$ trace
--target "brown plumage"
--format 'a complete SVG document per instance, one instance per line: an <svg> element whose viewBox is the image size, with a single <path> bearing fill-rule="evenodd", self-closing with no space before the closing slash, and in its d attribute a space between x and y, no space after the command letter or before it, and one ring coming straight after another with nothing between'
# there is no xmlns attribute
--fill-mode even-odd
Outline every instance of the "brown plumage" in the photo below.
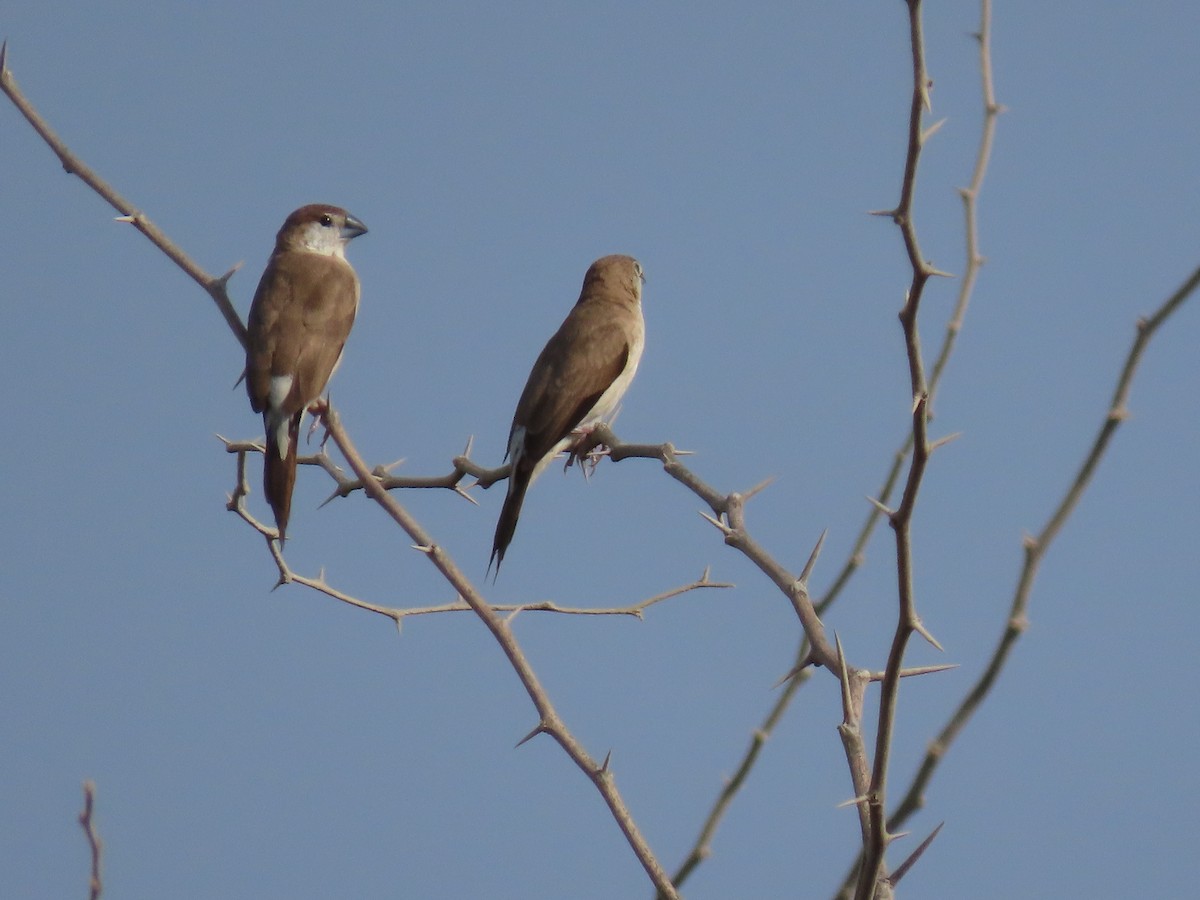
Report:
<svg viewBox="0 0 1200 900"><path fill-rule="evenodd" d="M599 258L587 271L578 301L536 360L514 413L506 456L513 461L507 493L496 528L489 568L494 561L498 570L513 536L527 489L557 454L575 442L572 432L589 428L613 413L633 378L644 347L644 322L640 303L644 277L641 265L632 256L612 255Z"/></svg>
<svg viewBox="0 0 1200 900"><path fill-rule="evenodd" d="M299 208L287 218L277 235L276 244L257 289L249 314L246 362L246 385L252 409L262 414L267 438L264 459L264 494L275 515L281 545L285 539L296 472L300 423L308 406L320 397L340 360L357 311L360 291L358 277L343 255L346 242L367 231L362 222L336 206L314 204Z"/></svg>

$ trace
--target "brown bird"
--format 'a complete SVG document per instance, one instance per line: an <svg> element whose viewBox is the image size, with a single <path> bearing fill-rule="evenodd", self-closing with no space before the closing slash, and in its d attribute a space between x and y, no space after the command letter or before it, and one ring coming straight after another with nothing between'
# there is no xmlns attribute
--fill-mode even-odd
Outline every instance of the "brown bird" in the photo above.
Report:
<svg viewBox="0 0 1200 900"><path fill-rule="evenodd" d="M644 323L641 304L644 275L641 263L628 255L608 255L597 260L588 268L578 301L537 358L521 396L512 421L506 455L512 464L507 493L497 525L489 567L496 562L497 573L512 539L527 489L555 456L578 441L581 434L613 413L635 375L644 348Z"/></svg>
<svg viewBox="0 0 1200 900"><path fill-rule="evenodd" d="M264 461L264 494L274 513L281 545L285 539L296 472L299 429L306 408L320 397L339 362L358 309L360 286L356 274L344 256L346 243L367 231L363 223L339 207L321 204L305 205L290 214L277 234L275 247L260 281L249 313L246 358L246 384L251 406L263 416L266 438Z"/></svg>

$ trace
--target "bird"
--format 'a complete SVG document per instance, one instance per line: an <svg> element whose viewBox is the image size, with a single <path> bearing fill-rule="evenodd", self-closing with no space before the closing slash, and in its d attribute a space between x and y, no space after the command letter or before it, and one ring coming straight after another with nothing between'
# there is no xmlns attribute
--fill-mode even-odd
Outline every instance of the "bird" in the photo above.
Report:
<svg viewBox="0 0 1200 900"><path fill-rule="evenodd" d="M253 412L262 414L265 431L263 491L275 517L280 545L285 542L297 465L297 449L301 420L309 405L319 399L339 363L358 310L360 295L360 281L345 256L346 243L368 231L361 221L338 206L311 203L293 211L283 223L253 299L247 325L245 384Z"/></svg>
<svg viewBox="0 0 1200 900"><path fill-rule="evenodd" d="M497 575L513 536L527 490L556 454L577 443L580 434L613 414L636 373L644 349L645 331L641 303L644 272L640 262L628 255L608 255L595 260L586 272L578 301L536 359L513 415L505 459L512 460L507 492L497 524L488 571L495 562Z"/></svg>

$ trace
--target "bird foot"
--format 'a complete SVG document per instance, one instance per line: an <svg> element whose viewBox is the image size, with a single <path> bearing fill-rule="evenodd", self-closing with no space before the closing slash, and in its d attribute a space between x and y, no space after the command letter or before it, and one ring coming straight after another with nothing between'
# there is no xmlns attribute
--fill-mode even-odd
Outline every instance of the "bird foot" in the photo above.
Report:
<svg viewBox="0 0 1200 900"><path fill-rule="evenodd" d="M574 429L571 434L576 438L568 449L564 471L572 466L577 460L580 464L580 468L585 478L589 478L596 469L601 459L609 454L609 448L593 441L592 434L596 424Z"/></svg>
<svg viewBox="0 0 1200 900"><path fill-rule="evenodd" d="M306 435L306 442L310 443L314 433L323 422L323 417L329 407L327 398L321 398L308 405L307 412L312 416ZM323 450L330 436L327 428L320 441L319 448Z"/></svg>

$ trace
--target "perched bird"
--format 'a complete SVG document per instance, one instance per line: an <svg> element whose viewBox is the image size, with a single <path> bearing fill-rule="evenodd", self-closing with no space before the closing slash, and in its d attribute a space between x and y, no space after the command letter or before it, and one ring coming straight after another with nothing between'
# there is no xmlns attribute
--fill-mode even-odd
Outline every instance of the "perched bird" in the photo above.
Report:
<svg viewBox="0 0 1200 900"><path fill-rule="evenodd" d="M613 413L634 377L644 348L644 324L641 303L644 275L641 263L627 255L609 255L596 260L586 272L578 301L537 358L521 396L512 421L506 455L512 464L505 501L497 524L489 567L496 562L497 572L512 539L525 495L530 485L557 454L578 442L580 434Z"/></svg>
<svg viewBox="0 0 1200 900"><path fill-rule="evenodd" d="M296 472L300 422L308 406L320 397L339 362L358 309L360 286L356 274L344 256L346 243L367 231L363 223L339 207L314 203L291 212L277 235L275 247L260 281L250 309L246 353L246 387L253 410L262 414L267 439L264 460L264 494L275 516L281 545L285 539Z"/></svg>

